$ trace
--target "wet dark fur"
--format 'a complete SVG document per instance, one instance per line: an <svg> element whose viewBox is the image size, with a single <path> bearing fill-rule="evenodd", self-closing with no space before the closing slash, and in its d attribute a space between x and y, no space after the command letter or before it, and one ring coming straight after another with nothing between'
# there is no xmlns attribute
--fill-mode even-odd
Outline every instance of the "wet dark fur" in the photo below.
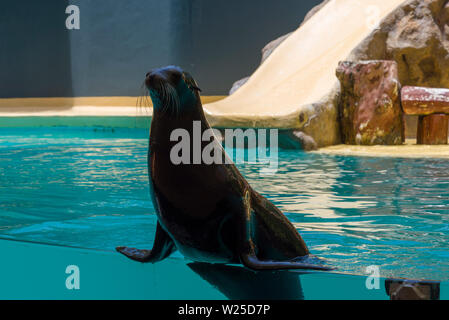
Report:
<svg viewBox="0 0 449 320"><path fill-rule="evenodd" d="M174 165L170 159L170 151L177 141L170 141L170 133L177 128L186 129L193 137L192 126L194 120L201 121L201 132L210 128L204 114L196 81L177 67L169 67L148 73L145 81L154 103L154 109L151 127L148 157L149 180L153 202L157 213L158 223L153 250L142 250L118 246L117 250L132 259L143 262L154 262L164 259L177 249L185 256L199 262L224 263L240 263L252 269L310 269L329 270L325 266L302 263L297 260L309 256L309 251L305 243L293 225L271 202L253 190L234 164L186 164ZM202 141L202 148L209 143Z"/></svg>

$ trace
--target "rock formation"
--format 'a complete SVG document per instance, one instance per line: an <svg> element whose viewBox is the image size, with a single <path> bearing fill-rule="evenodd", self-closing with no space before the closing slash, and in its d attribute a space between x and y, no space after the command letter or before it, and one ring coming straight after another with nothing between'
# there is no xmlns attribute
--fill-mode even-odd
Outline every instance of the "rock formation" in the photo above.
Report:
<svg viewBox="0 0 449 320"><path fill-rule="evenodd" d="M403 116L399 98L400 89L397 65L394 61L377 61L351 62L341 62L336 72L341 84L341 94L339 106L339 117L343 143L363 145L395 145L402 144L404 137L404 131Z"/></svg>
<svg viewBox="0 0 449 320"><path fill-rule="evenodd" d="M395 60L398 64L399 80L403 86L415 86L445 88L449 88L449 75L447 71L449 66L449 0L409 0L394 11L354 50L348 59L354 61L361 60L380 59ZM417 117L406 116L406 134L408 138L416 137Z"/></svg>
<svg viewBox="0 0 449 320"><path fill-rule="evenodd" d="M394 60L398 65L398 79L402 86L415 86L445 88L449 88L449 39L449 0L408 0L387 16L370 35L353 50L347 60L355 62L365 60ZM415 136L416 129L411 127L408 136ZM414 123L408 119L408 123ZM340 93L339 89L336 94Z"/></svg>
<svg viewBox="0 0 449 320"><path fill-rule="evenodd" d="M419 116L417 130L417 144L448 144L449 114L449 89L434 88L416 87L407 86L402 88L401 95L402 108L405 114Z"/></svg>
<svg viewBox="0 0 449 320"><path fill-rule="evenodd" d="M347 56L338 59L355 62L370 60L394 60L398 66L398 77L402 86L412 86L449 88L449 54L449 0L405 0L396 9L392 3L391 8L376 26L372 26L372 31L351 50ZM299 108L292 106L292 114L300 109L299 118L305 121L294 124L295 129L303 132L314 139L319 147L340 143L338 132L338 125L337 114L340 93L339 80L335 79L336 87L331 89L328 85L322 92L322 98L318 101L308 102L298 101ZM349 0L342 1L330 0L322 4L318 13L331 15L337 11L330 8L340 9L349 4ZM312 25L318 29L317 21L303 26L308 30ZM288 123L279 127L289 128L293 126L293 122L290 118ZM389 2L381 1L383 7L379 7L384 11ZM412 136L416 136L416 119L414 128L412 128ZM273 126L277 125L281 120L273 119ZM301 82L296 85L304 87L309 84ZM362 17L358 23L363 24L367 20ZM319 71L321 65L317 65L315 70ZM361 6L358 10L363 14L363 10ZM376 2L370 3L375 8ZM349 41L349 35L344 41ZM338 68L336 62L334 68ZM287 38L292 39L293 35ZM290 85L285 83L285 87Z"/></svg>
<svg viewBox="0 0 449 320"><path fill-rule="evenodd" d="M354 50L348 60L354 61L361 60L395 60L398 64L399 80L403 86L415 86L449 88L449 43L449 0L409 0L386 17L379 27Z"/></svg>

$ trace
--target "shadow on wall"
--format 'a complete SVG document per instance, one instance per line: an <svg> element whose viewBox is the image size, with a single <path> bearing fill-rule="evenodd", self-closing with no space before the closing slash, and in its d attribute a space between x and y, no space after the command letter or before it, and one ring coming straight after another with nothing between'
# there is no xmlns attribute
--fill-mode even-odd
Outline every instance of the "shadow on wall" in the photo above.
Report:
<svg viewBox="0 0 449 320"><path fill-rule="evenodd" d="M69 35L65 26L65 10L68 4L66 0L52 1L20 0L22 1L1 1L0 6L0 91L0 98L19 97L51 97L72 96L72 87L70 47Z"/></svg>

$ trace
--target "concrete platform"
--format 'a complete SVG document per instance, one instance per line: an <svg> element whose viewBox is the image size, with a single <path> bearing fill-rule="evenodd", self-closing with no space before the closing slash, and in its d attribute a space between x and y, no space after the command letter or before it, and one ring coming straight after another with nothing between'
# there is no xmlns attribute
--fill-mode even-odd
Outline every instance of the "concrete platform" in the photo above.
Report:
<svg viewBox="0 0 449 320"><path fill-rule="evenodd" d="M416 158L416 159L425 158L430 158L449 159L449 145L416 145L416 139L407 139L405 145L395 146L372 146L340 145L331 146L319 149L313 153L322 154L352 156L385 157Z"/></svg>

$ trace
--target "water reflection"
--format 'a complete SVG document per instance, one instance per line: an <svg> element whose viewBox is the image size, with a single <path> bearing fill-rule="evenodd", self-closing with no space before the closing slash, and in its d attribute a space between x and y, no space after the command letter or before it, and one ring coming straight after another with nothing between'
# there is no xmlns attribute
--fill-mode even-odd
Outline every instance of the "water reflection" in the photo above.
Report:
<svg viewBox="0 0 449 320"><path fill-rule="evenodd" d="M238 165L242 172L255 189L275 203L287 216L303 236L313 254L325 258L340 271L364 274L366 266L375 264L381 267L381 274L388 277L404 277L449 280L449 164L448 160L381 158L362 158L308 154L296 151L279 150L279 170L275 176L260 176L260 166L256 163ZM149 194L146 161L148 131L144 130L117 130L113 132L102 132L84 128L47 128L43 129L1 129L0 140L0 234L9 237L112 250L118 244L126 244L149 249L153 241L156 218Z"/></svg>
<svg viewBox="0 0 449 320"><path fill-rule="evenodd" d="M438 279L449 279L449 259L441 260L441 253L448 257L449 227L449 166L446 160L426 160L390 158L374 158L310 155L282 152L281 169L275 177L260 178L252 168L241 167L251 183L286 212L289 218L303 235L313 253L327 258L339 266L339 270L364 274L366 265L376 264L381 266L382 275Z"/></svg>

